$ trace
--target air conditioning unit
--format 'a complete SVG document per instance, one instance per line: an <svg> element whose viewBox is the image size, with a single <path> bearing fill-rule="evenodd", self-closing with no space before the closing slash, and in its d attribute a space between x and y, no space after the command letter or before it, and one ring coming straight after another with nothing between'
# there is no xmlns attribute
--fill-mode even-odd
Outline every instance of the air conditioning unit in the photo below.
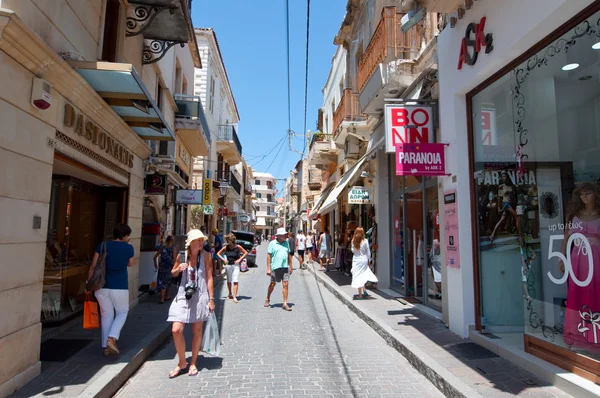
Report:
<svg viewBox="0 0 600 398"><path fill-rule="evenodd" d="M349 158L354 159L358 158L360 149L360 142L358 138L352 136L348 136L346 139L345 143L344 152L346 158Z"/></svg>

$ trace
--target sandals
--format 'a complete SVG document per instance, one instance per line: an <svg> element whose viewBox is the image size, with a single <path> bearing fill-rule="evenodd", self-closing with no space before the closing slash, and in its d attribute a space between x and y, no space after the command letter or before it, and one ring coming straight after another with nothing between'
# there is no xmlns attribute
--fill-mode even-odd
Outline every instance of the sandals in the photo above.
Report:
<svg viewBox="0 0 600 398"><path fill-rule="evenodd" d="M233 295L231 294L230 294L226 297L229 299L233 299Z"/></svg>
<svg viewBox="0 0 600 398"><path fill-rule="evenodd" d="M292 308L290 307L286 304L285 303L282 307L283 310L288 311L292 311Z"/></svg>
<svg viewBox="0 0 600 398"><path fill-rule="evenodd" d="M238 301L237 297L234 297L233 300L234 303L238 303Z"/></svg>
<svg viewBox="0 0 600 398"><path fill-rule="evenodd" d="M188 376L197 376L199 372L196 366L193 365L189 367L188 372Z"/></svg>
<svg viewBox="0 0 600 398"><path fill-rule="evenodd" d="M264 307L270 307L270 300L266 299L264 303Z"/></svg>
<svg viewBox="0 0 600 398"><path fill-rule="evenodd" d="M109 350L111 354L119 355L120 353L118 348L116 344L116 340L112 337L109 337L106 344L107 345L107 349Z"/></svg>
<svg viewBox="0 0 600 398"><path fill-rule="evenodd" d="M169 373L169 379L172 379L184 374L188 366L186 362L185 368L184 366L183 368L178 365L175 368L175 369L170 372ZM196 375L197 373L197 368L196 370Z"/></svg>

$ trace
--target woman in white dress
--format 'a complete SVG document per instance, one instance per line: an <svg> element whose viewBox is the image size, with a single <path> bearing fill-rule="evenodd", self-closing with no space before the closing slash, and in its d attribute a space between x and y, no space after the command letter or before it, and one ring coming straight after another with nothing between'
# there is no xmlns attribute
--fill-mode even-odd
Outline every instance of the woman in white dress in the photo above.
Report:
<svg viewBox="0 0 600 398"><path fill-rule="evenodd" d="M352 282L351 286L358 289L358 295L353 296L356 299L360 299L369 297L364 287L367 282L371 282L376 283L378 280L369 267L369 263L371 255L368 242L364 237L364 228L358 227L355 231L352 240L352 250L353 254L352 265Z"/></svg>

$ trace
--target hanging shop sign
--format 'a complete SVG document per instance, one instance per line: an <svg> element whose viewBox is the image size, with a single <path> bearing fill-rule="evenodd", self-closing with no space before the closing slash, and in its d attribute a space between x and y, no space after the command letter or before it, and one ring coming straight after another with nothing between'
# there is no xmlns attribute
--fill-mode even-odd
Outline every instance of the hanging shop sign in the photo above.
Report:
<svg viewBox="0 0 600 398"><path fill-rule="evenodd" d="M247 215L240 215L239 217L239 221L243 223L247 223L250 222L250 217Z"/></svg>
<svg viewBox="0 0 600 398"><path fill-rule="evenodd" d="M397 145L396 150L396 175L401 176L406 176L410 175L417 176L439 176L446 175L445 166L445 146L448 144L433 143L435 144L405 144Z"/></svg>
<svg viewBox="0 0 600 398"><path fill-rule="evenodd" d="M394 153L397 145L413 143L426 143L434 141L434 135L433 110L432 106L418 105L413 106L388 104L384 106L385 108L386 153Z"/></svg>
<svg viewBox="0 0 600 398"><path fill-rule="evenodd" d="M478 56L482 49L482 47L485 47L485 53L488 54L493 50L493 35L490 33L486 34L485 29L486 17L482 17L479 24L475 23L472 23L467 26L465 33L465 37L462 39L460 49L457 69L461 70L464 63L471 66L476 64Z"/></svg>
<svg viewBox="0 0 600 398"><path fill-rule="evenodd" d="M458 219L456 196L456 190L451 190L444 192L444 225L446 244L446 265L450 268L460 268Z"/></svg>
<svg viewBox="0 0 600 398"><path fill-rule="evenodd" d="M162 195L166 194L167 190L167 179L166 175L153 174L155 175L150 175L145 177L145 193L152 195Z"/></svg>
<svg viewBox="0 0 600 398"><path fill-rule="evenodd" d="M372 189L367 187L359 186L354 186L349 189L348 196L348 204L372 204Z"/></svg>
<svg viewBox="0 0 600 398"><path fill-rule="evenodd" d="M214 211L214 209L213 205L204 205L203 208L203 214L206 215L213 215Z"/></svg>
<svg viewBox="0 0 600 398"><path fill-rule="evenodd" d="M202 190L184 190L178 189L176 192L175 204L184 204L193 205L202 204Z"/></svg>
<svg viewBox="0 0 600 398"><path fill-rule="evenodd" d="M85 138L110 156L129 168L133 167L134 156L125 147L103 130L96 124L77 110L75 107L68 103L64 107L63 125L68 128L72 129L76 134Z"/></svg>
<svg viewBox="0 0 600 398"><path fill-rule="evenodd" d="M206 177L203 181L203 187L202 204L206 206L212 204L212 180L207 178Z"/></svg>

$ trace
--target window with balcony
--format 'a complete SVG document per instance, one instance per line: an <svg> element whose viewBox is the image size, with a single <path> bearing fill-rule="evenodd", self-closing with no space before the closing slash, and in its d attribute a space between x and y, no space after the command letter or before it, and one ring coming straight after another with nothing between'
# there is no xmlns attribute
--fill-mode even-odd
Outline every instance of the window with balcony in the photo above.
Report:
<svg viewBox="0 0 600 398"><path fill-rule="evenodd" d="M267 181L267 185L266 183L268 189L272 189L272 183L271 181Z"/></svg>
<svg viewBox="0 0 600 398"><path fill-rule="evenodd" d="M117 62L117 56L118 38L120 14L120 4L119 0L108 0L106 4L106 8L102 52L102 61L111 62Z"/></svg>
<svg viewBox="0 0 600 398"><path fill-rule="evenodd" d="M272 196L271 194L267 194L267 202L272 202Z"/></svg>

